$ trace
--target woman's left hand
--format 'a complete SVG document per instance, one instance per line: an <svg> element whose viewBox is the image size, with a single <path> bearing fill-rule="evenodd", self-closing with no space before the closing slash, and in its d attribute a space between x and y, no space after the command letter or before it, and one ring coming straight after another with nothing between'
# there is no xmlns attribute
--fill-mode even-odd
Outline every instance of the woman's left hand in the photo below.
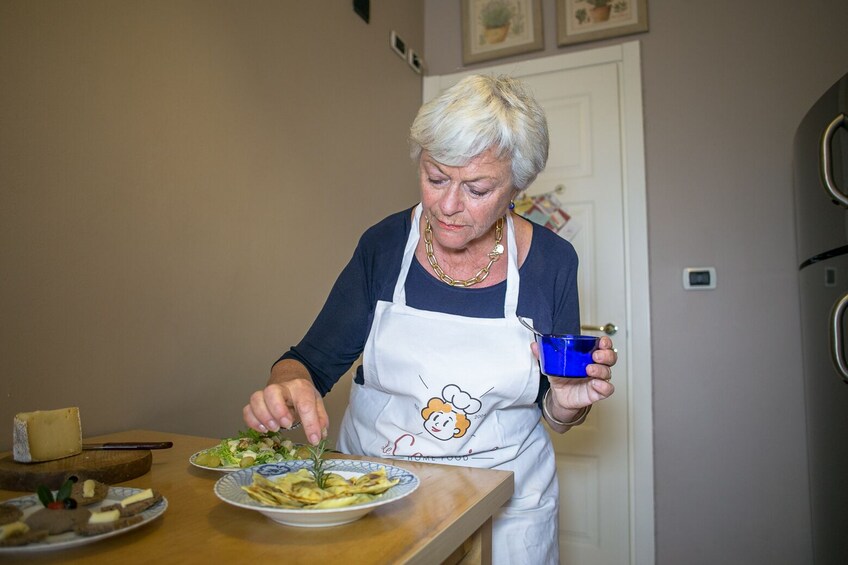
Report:
<svg viewBox="0 0 848 565"><path fill-rule="evenodd" d="M612 373L611 368L617 361L617 354L613 349L612 339L604 335L599 341L599 347L593 354L593 364L588 365L586 371L589 378L583 379L549 377L553 408L559 408L564 411L576 411L608 397L614 392L614 386L611 382ZM533 342L532 346L534 354L538 357L538 345Z"/></svg>

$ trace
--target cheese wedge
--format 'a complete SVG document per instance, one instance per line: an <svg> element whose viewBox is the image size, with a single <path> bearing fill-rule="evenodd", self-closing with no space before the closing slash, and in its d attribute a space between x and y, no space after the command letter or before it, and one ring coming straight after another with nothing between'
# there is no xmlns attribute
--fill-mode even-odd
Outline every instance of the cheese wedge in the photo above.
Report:
<svg viewBox="0 0 848 565"><path fill-rule="evenodd" d="M94 480L89 479L84 481L83 486L83 498L90 498L94 496L95 492L95 484L96 484Z"/></svg>
<svg viewBox="0 0 848 565"><path fill-rule="evenodd" d="M19 413L15 416L13 432L13 460L24 463L48 461L76 455L82 452L82 439L80 415L78 406L54 410Z"/></svg>

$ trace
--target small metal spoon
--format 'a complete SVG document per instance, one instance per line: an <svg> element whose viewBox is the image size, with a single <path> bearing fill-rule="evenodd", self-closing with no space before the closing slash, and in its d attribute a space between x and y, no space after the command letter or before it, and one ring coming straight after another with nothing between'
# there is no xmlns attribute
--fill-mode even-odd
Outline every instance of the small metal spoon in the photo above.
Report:
<svg viewBox="0 0 848 565"><path fill-rule="evenodd" d="M520 316L517 316L521 324L525 327L530 330L536 335L541 337L545 335L538 331L534 328L527 322L526 322L524 318Z"/></svg>

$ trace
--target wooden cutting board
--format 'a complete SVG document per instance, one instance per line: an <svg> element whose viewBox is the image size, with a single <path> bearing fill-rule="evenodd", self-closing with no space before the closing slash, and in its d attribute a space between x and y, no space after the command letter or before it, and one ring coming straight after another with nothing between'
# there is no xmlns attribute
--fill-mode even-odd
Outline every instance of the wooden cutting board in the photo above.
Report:
<svg viewBox="0 0 848 565"><path fill-rule="evenodd" d="M34 492L40 484L54 490L58 489L68 476L75 475L82 479L94 479L107 484L115 484L136 478L148 472L152 463L152 455L150 450L139 450L135 451L125 450L93 450L85 451L78 455L57 460L38 463L19 463L14 461L11 453L4 454L0 459L0 489L8 490Z"/></svg>

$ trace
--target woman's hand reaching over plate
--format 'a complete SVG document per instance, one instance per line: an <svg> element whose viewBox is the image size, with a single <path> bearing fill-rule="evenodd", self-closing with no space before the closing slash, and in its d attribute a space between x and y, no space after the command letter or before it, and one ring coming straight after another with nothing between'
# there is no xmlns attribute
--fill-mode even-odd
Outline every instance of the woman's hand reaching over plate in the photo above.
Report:
<svg viewBox="0 0 848 565"><path fill-rule="evenodd" d="M276 431L281 428L290 429L298 423L302 424L307 440L314 445L327 436L329 419L320 394L312 382L310 375L302 364L289 360L282 360L272 368L269 384L262 390L254 392L251 396L249 404L244 407L243 416L245 423L250 427L261 432Z"/></svg>

